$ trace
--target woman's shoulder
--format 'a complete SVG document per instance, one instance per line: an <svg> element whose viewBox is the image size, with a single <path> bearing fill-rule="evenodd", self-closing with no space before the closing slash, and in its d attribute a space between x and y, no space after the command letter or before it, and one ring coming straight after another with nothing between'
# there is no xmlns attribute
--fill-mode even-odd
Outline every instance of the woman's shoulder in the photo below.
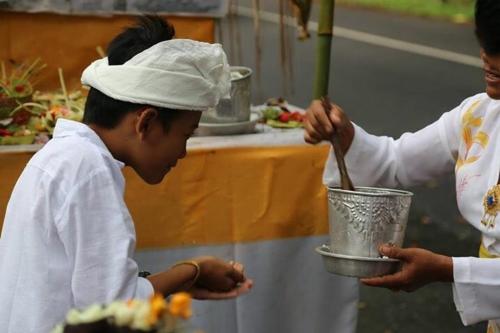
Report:
<svg viewBox="0 0 500 333"><path fill-rule="evenodd" d="M484 105L487 104L493 100L484 92L483 93L479 93L471 96L462 101L458 108L461 112L461 113L474 112L482 110Z"/></svg>
<svg viewBox="0 0 500 333"><path fill-rule="evenodd" d="M456 108L451 111L453 111L457 109L463 110L465 108L469 107L473 104L476 104L481 102L490 97L485 93L477 93L466 98L461 101Z"/></svg>
<svg viewBox="0 0 500 333"><path fill-rule="evenodd" d="M479 93L474 95L470 96L465 99L457 106L448 112L444 113L440 119L448 125L454 125L460 127L466 122L470 119L476 118L484 113L485 106L491 100L486 93Z"/></svg>

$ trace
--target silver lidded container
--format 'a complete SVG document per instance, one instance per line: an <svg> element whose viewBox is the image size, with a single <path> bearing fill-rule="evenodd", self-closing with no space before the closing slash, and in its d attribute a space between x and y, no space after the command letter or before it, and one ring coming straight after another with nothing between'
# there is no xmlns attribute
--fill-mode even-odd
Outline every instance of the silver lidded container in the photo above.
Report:
<svg viewBox="0 0 500 333"><path fill-rule="evenodd" d="M215 108L211 108L202 113L201 123L238 123L245 122L250 120L251 90L251 79L252 71L249 67L235 66L230 66L231 78L231 86L230 99L221 99L219 103Z"/></svg>
<svg viewBox="0 0 500 333"><path fill-rule="evenodd" d="M389 189L365 187L359 187L354 191L348 191L337 188L328 188L328 204L330 247L332 253L351 256L373 258L380 258L379 249L380 245L390 243L401 247L403 244L412 196L411 192Z"/></svg>

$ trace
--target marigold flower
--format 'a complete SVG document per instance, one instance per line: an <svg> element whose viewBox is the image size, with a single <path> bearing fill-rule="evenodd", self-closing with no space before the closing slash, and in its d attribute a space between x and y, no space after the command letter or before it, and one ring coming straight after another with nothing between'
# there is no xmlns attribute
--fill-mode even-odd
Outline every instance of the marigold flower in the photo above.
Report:
<svg viewBox="0 0 500 333"><path fill-rule="evenodd" d="M174 316L183 318L188 319L192 315L191 304L192 300L190 295L185 292L181 292L173 295L169 303L168 309L170 313Z"/></svg>
<svg viewBox="0 0 500 333"><path fill-rule="evenodd" d="M150 313L149 320L150 324L155 324L158 320L163 314L167 309L167 304L162 294L154 294L150 299Z"/></svg>

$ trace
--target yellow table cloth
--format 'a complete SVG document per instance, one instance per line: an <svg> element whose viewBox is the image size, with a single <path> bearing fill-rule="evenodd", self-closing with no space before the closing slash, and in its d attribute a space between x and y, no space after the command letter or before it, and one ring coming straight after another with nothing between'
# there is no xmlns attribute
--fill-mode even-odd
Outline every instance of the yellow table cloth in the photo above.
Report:
<svg viewBox="0 0 500 333"><path fill-rule="evenodd" d="M296 146L190 150L186 158L178 163L161 184L154 186L147 185L129 168L125 169L126 185L126 201L136 224L138 239L137 248L160 248L199 244L207 245L234 242L243 242L326 234L328 230L326 192L321 182L322 169L328 150L327 146L303 146ZM17 179L33 152L16 152L4 153L0 151L0 226L3 221L8 200Z"/></svg>

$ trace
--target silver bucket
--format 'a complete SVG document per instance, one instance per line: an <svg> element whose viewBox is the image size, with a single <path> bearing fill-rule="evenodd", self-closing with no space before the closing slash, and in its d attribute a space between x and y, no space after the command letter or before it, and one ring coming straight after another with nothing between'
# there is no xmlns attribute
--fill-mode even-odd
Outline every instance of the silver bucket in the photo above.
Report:
<svg viewBox="0 0 500 333"><path fill-rule="evenodd" d="M385 243L391 243L398 246L402 246L404 239L411 201L413 195L411 192L389 189L360 187L353 191L348 191L337 188L328 188L328 198L330 247L332 253L351 256L376 258L380 257L379 246Z"/></svg>
<svg viewBox="0 0 500 333"><path fill-rule="evenodd" d="M250 68L238 66L230 66L231 76L231 86L230 99L221 99L218 105L214 108L209 109L202 114L201 122L206 123L236 123L248 121L250 120L251 87L251 79L252 71Z"/></svg>

